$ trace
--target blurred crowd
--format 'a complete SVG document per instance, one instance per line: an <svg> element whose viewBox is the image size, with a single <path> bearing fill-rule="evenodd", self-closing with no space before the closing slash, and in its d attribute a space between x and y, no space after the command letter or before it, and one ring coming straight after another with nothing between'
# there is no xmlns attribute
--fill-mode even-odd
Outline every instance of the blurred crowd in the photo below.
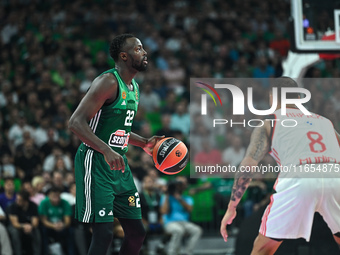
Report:
<svg viewBox="0 0 340 255"><path fill-rule="evenodd" d="M74 169L73 162L80 140L67 129L70 116L96 76L115 65L109 57L108 50L110 41L114 36L123 33L133 33L140 39L148 53L149 65L148 71L137 75L136 79L141 88L139 111L134 120L133 131L145 137L156 134L176 137L191 147L191 163L225 163L238 165L244 154L252 130L248 128L234 128L221 127L216 134L209 133L209 123L205 123L191 111L189 104L190 96L190 78L270 78L282 75L281 63L289 49L288 19L290 15L290 1L279 1L274 4L261 0L231 1L216 0L140 1L107 0L87 1L68 1L13 0L0 2L0 183L6 195L5 177L13 184L9 203L25 199L27 194L16 193L23 189L29 193L30 201L36 205L34 216L44 215L41 203L61 197L67 204L63 210L66 216L70 216L70 223L62 217L63 225L72 225L72 207L74 203ZM340 131L340 87L331 80L321 81L315 78L340 78L340 60L327 60L312 67L306 74L314 81L305 85L312 93L311 110L325 115L332 120L336 128ZM167 177L156 171L151 158L140 150L131 146L127 155L139 192L143 192L147 181L160 197L167 189ZM202 178L189 181L195 188L190 189L190 196L211 188L220 204L216 209L217 215L223 214L232 183L227 180L212 180ZM270 190L269 182L259 180L254 192L249 192L249 203L245 203L245 215L250 214L264 202ZM254 84L254 99L259 108L268 109L267 95L269 89L263 84ZM57 228L56 232L61 234L65 226L50 227L47 215L42 225L49 229ZM230 112L219 112L210 107L211 118L230 115ZM70 247L67 253L72 254L76 247ZM9 231L13 241L17 234ZM183 174L189 176L189 165ZM1 204L5 215L7 205ZM117 225L117 236L122 233ZM76 248L80 254L82 248ZM226 96L225 101L231 102Z"/></svg>

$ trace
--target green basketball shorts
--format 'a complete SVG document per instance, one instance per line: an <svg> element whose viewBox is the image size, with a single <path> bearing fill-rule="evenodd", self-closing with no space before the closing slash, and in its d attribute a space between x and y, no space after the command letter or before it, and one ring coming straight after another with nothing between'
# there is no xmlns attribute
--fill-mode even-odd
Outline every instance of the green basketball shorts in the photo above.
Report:
<svg viewBox="0 0 340 255"><path fill-rule="evenodd" d="M114 217L130 219L141 219L140 198L133 180L133 177L125 155L123 156L125 165L125 172L112 170L106 162L102 154L82 144L79 147L75 159L76 200L75 217L78 221L86 223L93 222L113 222Z"/></svg>

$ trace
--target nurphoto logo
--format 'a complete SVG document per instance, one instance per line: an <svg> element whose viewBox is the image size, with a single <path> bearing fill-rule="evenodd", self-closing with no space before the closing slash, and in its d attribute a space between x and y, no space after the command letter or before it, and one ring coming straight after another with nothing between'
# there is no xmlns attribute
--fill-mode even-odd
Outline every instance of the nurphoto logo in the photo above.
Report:
<svg viewBox="0 0 340 255"><path fill-rule="evenodd" d="M233 115L244 115L245 113L244 105L245 99L243 92L240 88L234 85L230 84L214 84L214 87L211 86L202 82L196 82L196 86L200 88L208 94L213 100L216 106L217 105L216 101L213 95L205 88L209 88L216 95L219 100L220 104L223 105L220 97L216 90L217 89L226 89L230 91L232 96L233 108ZM304 88L288 88L281 88L281 115L286 115L286 111L287 105L294 105L301 110L304 115L311 115L311 113L302 105L307 102L311 99L311 95L310 91ZM253 102L253 88L248 86L247 91L247 103L249 111L253 114L262 116L272 114L275 112L278 105L278 88L273 87L272 90L273 102L270 109L265 110L261 110L255 109ZM202 93L201 98L201 114L206 116L207 112L207 95ZM290 99L286 97L288 93L298 93L306 95L304 98L300 98Z"/></svg>

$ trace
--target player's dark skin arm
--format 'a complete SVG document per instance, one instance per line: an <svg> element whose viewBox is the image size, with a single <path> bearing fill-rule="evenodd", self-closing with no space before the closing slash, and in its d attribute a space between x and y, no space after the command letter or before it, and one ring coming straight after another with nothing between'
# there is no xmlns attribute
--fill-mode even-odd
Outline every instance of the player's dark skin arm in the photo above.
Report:
<svg viewBox="0 0 340 255"><path fill-rule="evenodd" d="M270 125L268 121L261 127L255 128L251 136L250 144L249 145L245 156L240 165L239 170L242 168L249 167L250 169L254 166L257 166L269 150ZM223 218L221 224L220 232L225 241L227 241L227 236L226 225L231 224L233 220L236 216L236 208L242 197L249 185L252 179L252 172L244 172L238 171L235 175L235 179L232 190L231 198L228 207L228 209Z"/></svg>
<svg viewBox="0 0 340 255"><path fill-rule="evenodd" d="M164 138L166 136L154 136L150 138L146 138L142 137L135 133L131 132L130 135L129 144L131 144L135 146L141 147L145 152L151 156L152 156L152 152L154 147L157 142L158 141Z"/></svg>
<svg viewBox="0 0 340 255"><path fill-rule="evenodd" d="M69 129L78 136L80 140L81 140L95 150L103 154L107 163L110 165L111 170L126 170L122 156L110 148L111 147L97 137L90 128L88 123L99 110L104 103L112 103L117 98L118 84L116 80L112 74L103 74L94 80L89 90L81 101L74 113L72 115L69 121Z"/></svg>

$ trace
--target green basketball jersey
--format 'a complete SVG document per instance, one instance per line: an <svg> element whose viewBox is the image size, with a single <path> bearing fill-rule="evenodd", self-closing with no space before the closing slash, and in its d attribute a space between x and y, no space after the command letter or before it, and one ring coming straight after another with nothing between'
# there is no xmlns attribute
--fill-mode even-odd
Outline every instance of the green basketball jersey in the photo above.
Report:
<svg viewBox="0 0 340 255"><path fill-rule="evenodd" d="M95 134L97 136L106 143L114 150L121 155L125 154L128 150L128 145L132 124L138 108L139 100L139 89L137 83L132 79L133 90L131 92L120 76L117 70L113 68L101 74L112 73L116 78L118 82L118 95L115 101L108 105L103 105L101 108L90 121L89 125Z"/></svg>

